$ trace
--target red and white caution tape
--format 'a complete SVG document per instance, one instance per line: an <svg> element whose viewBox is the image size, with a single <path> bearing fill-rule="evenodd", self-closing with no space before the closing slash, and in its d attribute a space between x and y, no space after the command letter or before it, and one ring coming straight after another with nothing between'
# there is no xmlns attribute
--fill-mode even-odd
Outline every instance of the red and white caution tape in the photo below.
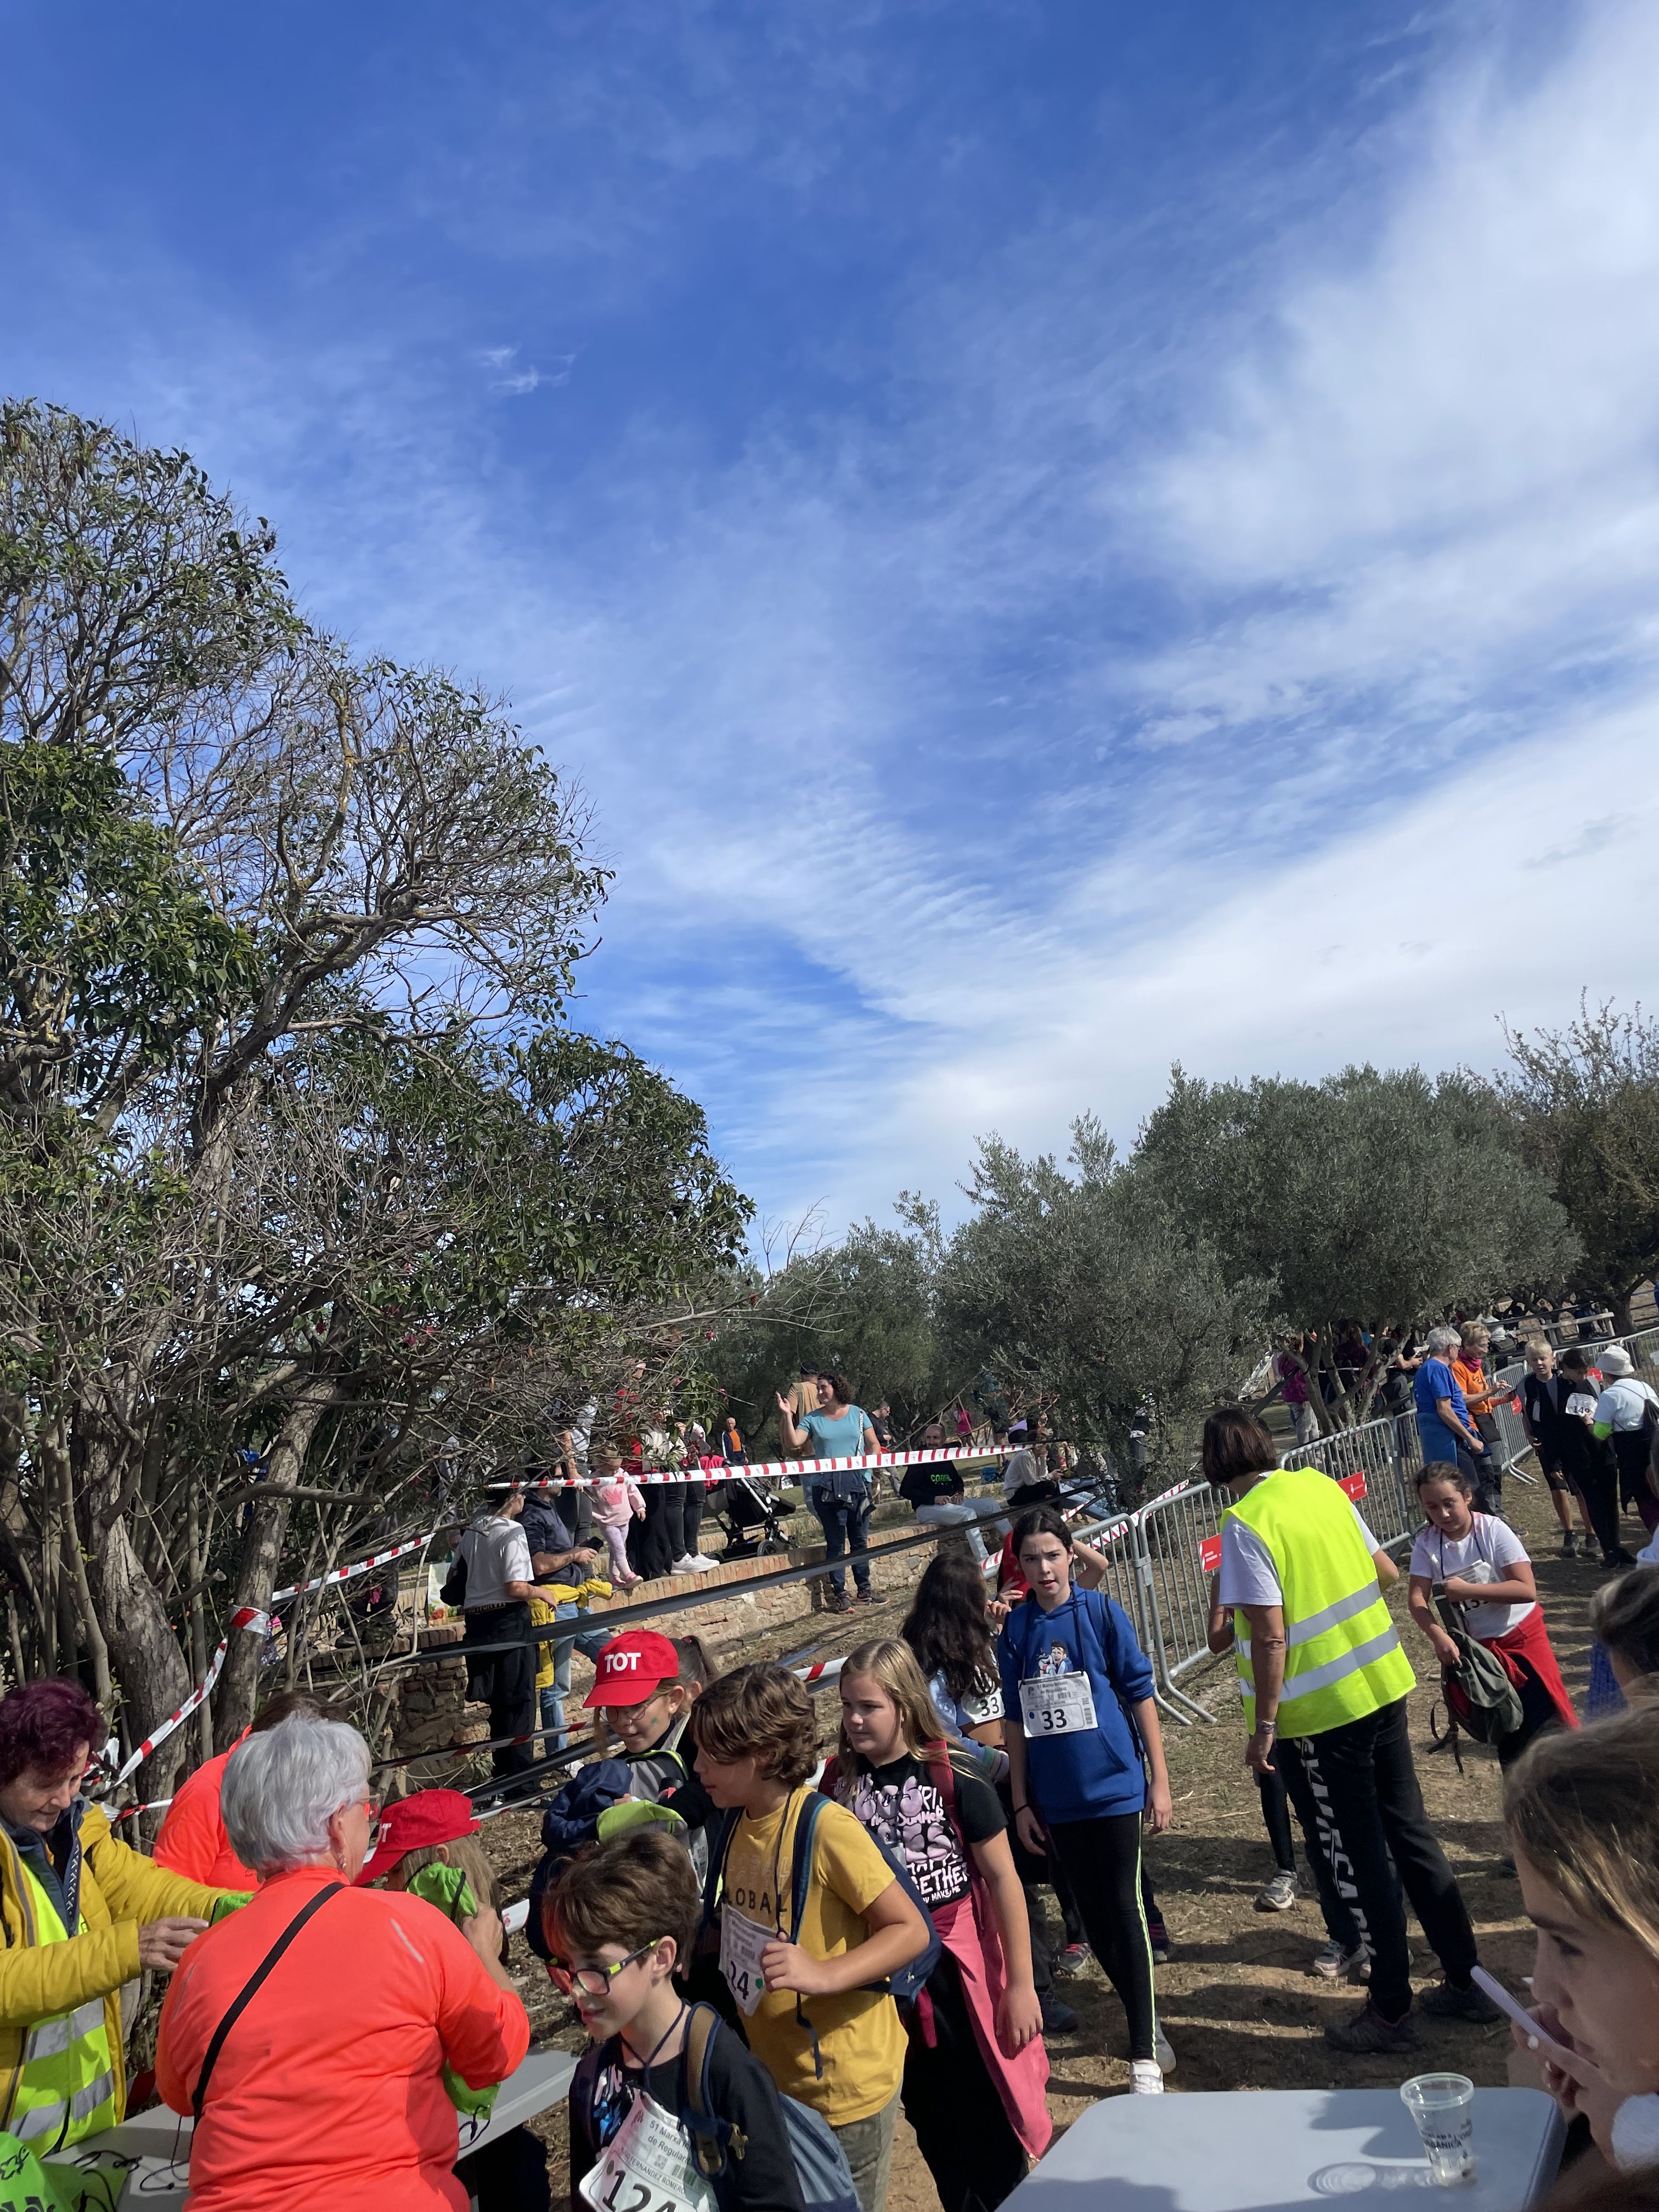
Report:
<svg viewBox="0 0 1659 2212"><path fill-rule="evenodd" d="M171 1797L162 1800L148 1802L124 1808L107 1814L112 1825L119 1821L137 1818L145 1814L167 1808L174 1801Z"/></svg>
<svg viewBox="0 0 1659 2212"><path fill-rule="evenodd" d="M633 1472L623 1468L622 1477L646 1486L685 1482L717 1484L733 1480L768 1481L845 1471L866 1470L1006 1457L1024 1446L929 1448L837 1457L792 1459L758 1463L713 1462L690 1468ZM567 1476L523 1480L500 1480L485 1486L491 1491L562 1489L594 1486L595 1478Z"/></svg>
<svg viewBox="0 0 1659 2212"><path fill-rule="evenodd" d="M264 1635L272 1628L271 1616L262 1609L244 1606L234 1614L227 1632L217 1646L204 1679L177 1709L134 1750L114 1778L112 1787L118 1788L161 1743L164 1741L201 1705L212 1689L222 1668L232 1634L248 1630Z"/></svg>
<svg viewBox="0 0 1659 2212"><path fill-rule="evenodd" d="M349 1565L271 1593L272 1603L283 1602L319 1588L332 1586L428 1546L439 1532L434 1530Z"/></svg>

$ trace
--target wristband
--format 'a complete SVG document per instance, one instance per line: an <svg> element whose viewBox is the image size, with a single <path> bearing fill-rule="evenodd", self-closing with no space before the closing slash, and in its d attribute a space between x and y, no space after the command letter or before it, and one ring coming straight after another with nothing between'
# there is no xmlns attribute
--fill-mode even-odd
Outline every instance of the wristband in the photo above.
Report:
<svg viewBox="0 0 1659 2212"><path fill-rule="evenodd" d="M1255 1733L1259 1734L1266 1733L1276 1734L1277 1723L1275 1719L1267 1719L1257 1722Z"/></svg>
<svg viewBox="0 0 1659 2212"><path fill-rule="evenodd" d="M1016 1814L1022 1812L1030 1809L1029 1804L1014 1804L1012 1809Z"/></svg>

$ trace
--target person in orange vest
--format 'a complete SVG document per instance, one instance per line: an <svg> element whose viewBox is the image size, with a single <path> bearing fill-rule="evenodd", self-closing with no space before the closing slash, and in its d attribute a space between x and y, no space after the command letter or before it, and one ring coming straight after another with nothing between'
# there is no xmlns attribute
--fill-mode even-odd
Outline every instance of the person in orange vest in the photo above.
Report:
<svg viewBox="0 0 1659 2212"><path fill-rule="evenodd" d="M288 1692L274 1696L229 1748L203 1763L180 1784L169 1805L151 1856L158 1867L210 1887L250 1891L256 1886L256 1875L240 1863L229 1839L221 1811L221 1791L225 1769L236 1747L251 1734L264 1731L296 1711L315 1717L336 1717L324 1703L307 1692Z"/></svg>

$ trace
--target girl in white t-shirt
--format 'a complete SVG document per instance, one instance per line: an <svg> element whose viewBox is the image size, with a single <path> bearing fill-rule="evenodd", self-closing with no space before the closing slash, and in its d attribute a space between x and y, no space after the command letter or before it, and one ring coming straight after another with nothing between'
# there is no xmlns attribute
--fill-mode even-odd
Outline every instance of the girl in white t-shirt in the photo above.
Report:
<svg viewBox="0 0 1659 2212"><path fill-rule="evenodd" d="M1577 1729L1580 1723L1564 1686L1537 1599L1534 1571L1523 1543L1505 1520L1474 1510L1472 1485L1460 1466L1431 1461L1421 1468L1416 1484L1425 1523L1414 1540L1410 1560L1409 1608L1445 1671L1448 1699L1455 1713L1460 1703L1458 1646L1443 1624L1433 1601L1437 1593L1461 1611L1468 1635L1498 1656L1515 1684L1523 1711L1522 1726L1497 1745L1500 1763L1507 1767L1543 1729L1556 1725Z"/></svg>

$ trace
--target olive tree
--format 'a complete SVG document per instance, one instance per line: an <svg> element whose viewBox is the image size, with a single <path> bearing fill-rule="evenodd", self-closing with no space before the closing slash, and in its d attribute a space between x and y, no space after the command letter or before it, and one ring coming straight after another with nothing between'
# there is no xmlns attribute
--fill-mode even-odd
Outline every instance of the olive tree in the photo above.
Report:
<svg viewBox="0 0 1659 2212"><path fill-rule="evenodd" d="M1612 1306L1620 1334L1629 1333L1632 1292L1659 1270L1659 1024L1644 1017L1640 1006L1623 1015L1606 1002L1593 1011L1582 1000L1578 1017L1563 1030L1541 1030L1531 1036L1506 1030L1511 1065L1497 1078L1498 1092L1512 1116L1524 1156L1544 1175L1567 1217L1581 1249L1570 1278L1576 1291Z"/></svg>
<svg viewBox="0 0 1659 2212"><path fill-rule="evenodd" d="M1575 1256L1573 1234L1544 1176L1522 1157L1493 1092L1472 1077L1360 1067L1313 1083L1273 1079L1211 1085L1174 1070L1168 1096L1146 1122L1134 1157L1156 1180L1176 1217L1206 1240L1231 1282L1267 1283L1278 1316L1317 1333L1313 1356L1330 1384L1339 1420L1364 1419L1382 1376L1384 1331L1560 1278ZM1339 1325L1357 1320L1374 1340L1368 1367L1349 1383L1331 1358ZM1322 1420L1330 1417L1317 1389L1312 1400Z"/></svg>
<svg viewBox="0 0 1659 2212"><path fill-rule="evenodd" d="M1178 1215L1157 1176L1138 1160L1121 1161L1097 1121L1086 1117L1075 1123L1067 1164L1046 1155L1028 1158L995 1137L982 1139L966 1188L975 1211L951 1235L939 1266L937 1296L941 1332L960 1362L989 1366L1003 1388L1027 1401L1051 1404L1066 1432L1084 1445L1109 1451L1127 1468L1131 1431L1151 1401L1153 1466L1184 1470L1203 1413L1233 1388L1265 1326L1266 1284L1227 1277L1212 1243Z"/></svg>

